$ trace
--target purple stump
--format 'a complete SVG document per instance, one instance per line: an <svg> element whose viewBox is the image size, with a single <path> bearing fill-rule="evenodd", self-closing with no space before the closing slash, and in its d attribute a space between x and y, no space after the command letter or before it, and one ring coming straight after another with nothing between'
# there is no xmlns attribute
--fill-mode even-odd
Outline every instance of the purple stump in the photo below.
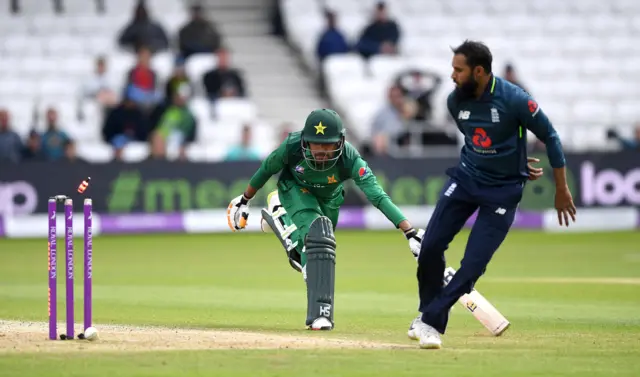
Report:
<svg viewBox="0 0 640 377"><path fill-rule="evenodd" d="M56 213L57 203L56 199L49 199L48 204L48 275L49 279L48 298L49 333L49 339L54 340L57 338L57 259L56 236Z"/></svg>
<svg viewBox="0 0 640 377"><path fill-rule="evenodd" d="M68 339L73 339L74 335L74 261L73 238L73 203L72 199L66 199L64 204L65 210L65 240L66 262L66 268L65 272L66 278L66 321L67 329L66 335Z"/></svg>
<svg viewBox="0 0 640 377"><path fill-rule="evenodd" d="M85 199L84 202L84 330L92 326L92 322L92 199Z"/></svg>

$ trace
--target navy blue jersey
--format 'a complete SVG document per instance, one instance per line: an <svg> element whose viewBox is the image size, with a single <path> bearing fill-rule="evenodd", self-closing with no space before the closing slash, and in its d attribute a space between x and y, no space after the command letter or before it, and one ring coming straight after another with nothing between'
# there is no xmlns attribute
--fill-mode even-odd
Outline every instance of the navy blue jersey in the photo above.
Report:
<svg viewBox="0 0 640 377"><path fill-rule="evenodd" d="M546 116L532 97L521 88L505 80L492 75L486 90L480 98L459 99L454 90L449 96L447 102L448 108L459 129L464 135L464 145L462 149L459 168L480 183L488 185L501 185L526 181L528 176L527 161L527 130L531 131L541 141L545 144L550 164L553 168L560 168L566 164L559 136Z"/></svg>

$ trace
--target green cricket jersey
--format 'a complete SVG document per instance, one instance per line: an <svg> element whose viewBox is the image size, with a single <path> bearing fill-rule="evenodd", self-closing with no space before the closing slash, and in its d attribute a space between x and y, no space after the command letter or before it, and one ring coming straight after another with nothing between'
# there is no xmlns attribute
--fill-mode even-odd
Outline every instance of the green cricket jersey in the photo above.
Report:
<svg viewBox="0 0 640 377"><path fill-rule="evenodd" d="M370 203L380 210L396 227L406 218L380 186L375 176L357 150L350 143L345 142L343 154L334 167L325 171L317 171L310 168L303 156L303 151L301 145L301 132L290 133L286 140L262 162L261 166L251 179L250 184L254 189L260 189L270 178L274 174L281 172L279 179L279 186L284 182L294 182L303 189L307 190L320 200L329 201L342 195L344 182L352 178L357 186L363 191Z"/></svg>

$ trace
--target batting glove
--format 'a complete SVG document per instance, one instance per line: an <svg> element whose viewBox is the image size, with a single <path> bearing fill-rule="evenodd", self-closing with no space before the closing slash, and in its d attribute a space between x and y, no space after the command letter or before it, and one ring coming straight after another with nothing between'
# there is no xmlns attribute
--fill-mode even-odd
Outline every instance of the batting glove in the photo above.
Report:
<svg viewBox="0 0 640 377"><path fill-rule="evenodd" d="M411 229L405 232L405 236L409 242L409 247L415 259L417 260L419 256L422 241L425 231L420 228L417 232L415 229Z"/></svg>
<svg viewBox="0 0 640 377"><path fill-rule="evenodd" d="M227 215L228 225L233 232L240 231L246 227L249 214L249 203L250 199L247 199L244 194L233 199L230 203L227 210Z"/></svg>

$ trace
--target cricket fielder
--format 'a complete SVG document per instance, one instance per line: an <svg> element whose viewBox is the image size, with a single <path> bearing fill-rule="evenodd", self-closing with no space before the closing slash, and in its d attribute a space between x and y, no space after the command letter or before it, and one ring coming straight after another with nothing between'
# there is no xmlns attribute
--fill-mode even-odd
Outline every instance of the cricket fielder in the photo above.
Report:
<svg viewBox="0 0 640 377"><path fill-rule="evenodd" d="M403 231L407 240L413 240L413 255L418 256L420 239L410 223L379 185L376 178L358 152L351 144L345 141L345 130L339 114L329 109L319 109L310 113L301 132L293 132L262 162L261 166L251 179L245 192L230 202L227 213L228 224L232 231L239 231L245 228L249 214L249 203L256 193L272 175L281 172L276 190L269 195L267 209L262 210L262 230L271 228L285 249L291 266L302 274L307 286L307 308L306 327L313 330L331 330L334 326L334 296L336 241L334 233L338 220L339 210L344 201L343 183L352 178L371 203L380 210L393 225Z"/></svg>
<svg viewBox="0 0 640 377"><path fill-rule="evenodd" d="M541 174L540 169L533 169L527 164L538 160L527 158L527 129L546 145L547 154L556 182L555 206L560 225L569 225L569 216L575 221L576 209L565 177L565 159L559 137L549 120L532 97L519 87L493 75L491 52L483 43L466 41L453 51L452 78L457 86L447 99L448 109L464 138L459 164L447 170L448 180L443 189L424 234L418 259L417 276L420 300L419 309L421 315L411 323L421 348L441 348L441 334L445 333L450 309L462 295L471 291L509 231L522 197L525 182ZM445 269L445 253L449 244L476 209L478 215L469 237L461 266L447 285L443 287L442 277Z"/></svg>

